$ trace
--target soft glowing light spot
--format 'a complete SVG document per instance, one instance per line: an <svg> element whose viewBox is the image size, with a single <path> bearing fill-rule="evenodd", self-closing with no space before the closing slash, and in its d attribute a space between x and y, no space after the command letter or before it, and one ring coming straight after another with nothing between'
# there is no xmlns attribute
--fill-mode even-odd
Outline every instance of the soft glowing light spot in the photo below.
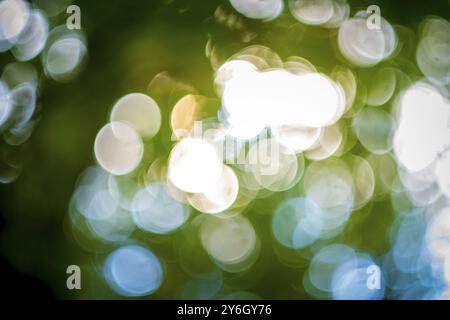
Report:
<svg viewBox="0 0 450 320"><path fill-rule="evenodd" d="M223 211L229 208L233 204L237 197L239 189L239 185L237 177L233 170L229 166L224 166L221 176L215 185L211 188L202 193L196 193L188 195L188 201L192 206L201 212L215 214Z"/></svg>
<svg viewBox="0 0 450 320"><path fill-rule="evenodd" d="M82 214L88 219L93 220L102 220L110 218L118 208L118 203L113 199L111 195L107 190L103 189L99 189L93 185L89 185L87 186L83 186L77 189L74 195L74 199L75 205L78 211Z"/></svg>
<svg viewBox="0 0 450 320"><path fill-rule="evenodd" d="M287 247L297 249L305 247L311 244L319 238L322 229L321 210L313 201L305 198L293 198L282 203L276 210L272 220L272 231L277 241Z"/></svg>
<svg viewBox="0 0 450 320"><path fill-rule="evenodd" d="M27 3L21 0L5 0L0 3L0 52L8 50L11 46L17 39L17 38L26 27L30 15L29 10Z"/></svg>
<svg viewBox="0 0 450 320"><path fill-rule="evenodd" d="M116 175L121 175L129 173L135 169L139 164L143 155L143 145L139 134L130 126L124 123L118 122L113 122L104 126L97 135L94 146L94 150L97 161L106 171Z"/></svg>
<svg viewBox="0 0 450 320"><path fill-rule="evenodd" d="M166 191L166 186L162 183L154 183L147 186L137 192L133 200L132 208L133 214L133 219L137 226L144 230L159 234L165 234L174 231L185 223L189 217L190 211L188 207L172 198Z"/></svg>
<svg viewBox="0 0 450 320"><path fill-rule="evenodd" d="M171 113L171 126L174 135L179 139L191 132L194 127L195 122L214 115L217 113L218 107L218 101L197 95L188 94L179 100L174 107Z"/></svg>
<svg viewBox="0 0 450 320"><path fill-rule="evenodd" d="M332 126L323 128L320 132L319 138L313 146L305 153L306 157L312 160L323 160L333 155L339 148L343 140L343 136L341 130L336 124Z"/></svg>
<svg viewBox="0 0 450 320"><path fill-rule="evenodd" d="M38 74L35 68L31 63L21 62L13 62L6 65L3 71L1 78L10 89L12 89L19 85L27 83L33 85L37 86L38 82Z"/></svg>
<svg viewBox="0 0 450 320"><path fill-rule="evenodd" d="M386 103L393 96L396 86L396 74L395 69L389 68L383 68L375 74L372 79L367 98L367 104L374 106L380 106Z"/></svg>
<svg viewBox="0 0 450 320"><path fill-rule="evenodd" d="M323 225L321 237L326 238L333 235L340 230L347 220L352 212L354 201L354 185L353 178L347 166L341 160L330 158L323 161L313 163L309 165L305 173L303 181L303 186L306 196L320 207L323 213L322 218Z"/></svg>
<svg viewBox="0 0 450 320"><path fill-rule="evenodd" d="M250 170L254 176L254 178L261 188L265 188L274 191L282 191L290 188L299 181L303 174L304 166L304 160L302 155L297 156L296 154L287 150L283 150L276 140L272 139L258 139L250 148L247 157L248 170Z"/></svg>
<svg viewBox="0 0 450 320"><path fill-rule="evenodd" d="M87 222L89 229L90 233L96 238L101 240L110 242L115 243L122 243L130 238L131 235L135 228L131 216L130 212L122 209L123 208L117 208L108 218L102 219L89 219Z"/></svg>
<svg viewBox="0 0 450 320"><path fill-rule="evenodd" d="M333 288L333 276L335 271L341 266L345 264L349 267L353 268L357 268L357 256L353 249L347 246L340 244L333 244L319 250L312 259L309 267L308 274L311 284L319 290L327 292L332 292Z"/></svg>
<svg viewBox="0 0 450 320"><path fill-rule="evenodd" d="M240 57L244 56L246 57L251 56L259 58L258 61L263 60L265 66L264 68L260 68L259 64L254 64L260 71L265 69L276 68L280 68L284 65L279 55L275 51L270 48L266 46L258 45L252 45L243 49L236 54L237 59L241 59ZM249 62L253 63L254 59L251 59Z"/></svg>
<svg viewBox="0 0 450 320"><path fill-rule="evenodd" d="M120 248L112 252L108 257L104 266L104 275L108 283L114 291L121 295L128 296L142 296L151 294L161 286L163 279L163 269L160 261L154 253L138 245L129 245Z"/></svg>
<svg viewBox="0 0 450 320"><path fill-rule="evenodd" d="M123 209L131 211L132 207L132 201L135 194L141 188L141 184L137 181L133 175L124 175L116 176L118 175L109 174L107 184L107 188L109 192L113 198Z"/></svg>
<svg viewBox="0 0 450 320"><path fill-rule="evenodd" d="M10 92L8 87L5 82L0 80L0 128L9 118L10 114L12 110L12 102L10 98Z"/></svg>
<svg viewBox="0 0 450 320"><path fill-rule="evenodd" d="M0 183L6 184L11 183L16 180L19 176L22 170L22 159L15 153L13 149L8 148L3 145L0 149Z"/></svg>
<svg viewBox="0 0 450 320"><path fill-rule="evenodd" d="M350 12L350 7L346 0L334 0L333 2L332 0L333 10L333 15L324 25L325 27L330 28L338 28L342 23L348 19Z"/></svg>
<svg viewBox="0 0 450 320"><path fill-rule="evenodd" d="M74 78L78 73L82 64L85 59L87 51L84 38L81 33L71 31L67 32L64 25L54 29L50 32L48 44L42 56L44 67L47 75L54 80L61 82L65 82Z"/></svg>
<svg viewBox="0 0 450 320"><path fill-rule="evenodd" d="M306 24L313 25L319 25L324 24L330 20L333 16L334 11L333 0L289 0L289 7L292 14L297 20Z"/></svg>
<svg viewBox="0 0 450 320"><path fill-rule="evenodd" d="M426 218L422 209L414 209L402 218L398 219L398 223L393 225L394 229L396 226L396 232L392 238L393 242L392 251L394 263L399 270L406 273L411 273L416 271L420 266L417 257L422 253L424 242L424 235L426 228Z"/></svg>
<svg viewBox="0 0 450 320"><path fill-rule="evenodd" d="M433 17L424 23L422 37L417 48L416 58L418 66L426 77L434 83L442 85L448 85L450 81L450 63L448 57L450 54L450 22L438 17Z"/></svg>
<svg viewBox="0 0 450 320"><path fill-rule="evenodd" d="M100 188L105 188L108 182L109 174L109 173L104 170L99 166L96 165L94 166L89 167L82 172L78 179L77 183L77 187L80 187L88 185L93 185Z"/></svg>
<svg viewBox="0 0 450 320"><path fill-rule="evenodd" d="M399 182L398 170L397 169L397 164L393 157L390 153L386 153L380 155L370 154L366 159L373 170L375 177L375 182L374 197L379 198L383 196L388 192L395 191L402 191L402 188L398 189L397 186Z"/></svg>
<svg viewBox="0 0 450 320"><path fill-rule="evenodd" d="M283 68L291 73L298 75L306 73L314 72L318 72L317 71L315 67L311 62L306 59L302 57L296 56L292 56L287 58L287 61L283 63Z"/></svg>
<svg viewBox="0 0 450 320"><path fill-rule="evenodd" d="M227 265L239 264L248 259L256 249L257 241L256 234L250 222L246 219L242 217L237 217L230 219L221 219L210 216L201 226L200 235L203 246L210 256L220 264Z"/></svg>
<svg viewBox="0 0 450 320"><path fill-rule="evenodd" d="M249 18L256 19L271 20L276 18L283 10L284 4L282 0L267 0L263 1L257 0L230 0L231 5L240 13Z"/></svg>
<svg viewBox="0 0 450 320"><path fill-rule="evenodd" d="M348 172L338 168L322 167L316 173L311 173L312 168L309 168L307 172L308 176L305 176L305 187L309 196L324 208L331 208L340 206L344 204L348 203L349 199L352 199L352 193L351 176L348 175ZM337 168L338 170L332 170Z"/></svg>
<svg viewBox="0 0 450 320"><path fill-rule="evenodd" d="M151 138L158 133L161 123L161 114L158 106L152 98L144 94L137 93L133 93L125 96L114 104L111 114L111 122L119 121L124 122L130 125L144 138Z"/></svg>
<svg viewBox="0 0 450 320"><path fill-rule="evenodd" d="M334 272L333 277L331 291L332 289L332 298L336 300L373 300L382 298L384 293L384 282L382 278L382 274L378 275L380 276L379 282L380 286L379 288L369 288L368 283L368 279L372 276L378 276L376 275L372 275L367 272L368 268L377 264L368 256L360 254L357 254L356 266L353 259L339 266Z"/></svg>
<svg viewBox="0 0 450 320"><path fill-rule="evenodd" d="M441 210L432 218L428 227L426 237L427 241L427 245L430 250L432 254L438 257L446 257L450 255L450 207L446 207Z"/></svg>
<svg viewBox="0 0 450 320"><path fill-rule="evenodd" d="M377 108L365 108L357 114L353 121L352 125L359 140L363 146L371 152L377 154L381 154L389 152L392 147L392 138L394 133L395 125L393 118L386 112Z"/></svg>
<svg viewBox="0 0 450 320"><path fill-rule="evenodd" d="M342 89L343 93L345 97L345 105L344 109L341 113L345 113L350 110L356 98L357 90L357 81L355 76L351 70L347 68L338 66L333 69L331 77Z"/></svg>
<svg viewBox="0 0 450 320"><path fill-rule="evenodd" d="M351 155L347 155L346 160L347 164L350 166L355 188L354 189L354 204L353 211L361 208L370 201L374 193L375 187L375 176L372 168L369 162L363 158L359 156Z"/></svg>
<svg viewBox="0 0 450 320"><path fill-rule="evenodd" d="M48 23L45 16L41 11L36 10L31 13L28 23L26 27L23 31L18 38L14 48L13 47L12 52L17 60L22 61L27 61L32 59L38 55L43 49L46 43L48 35Z"/></svg>
<svg viewBox="0 0 450 320"><path fill-rule="evenodd" d="M387 21L381 17L381 28L372 30L367 27L366 18L365 14L361 14L343 22L339 29L338 38L338 43L340 51L349 61L358 66L367 67L375 65L392 54L397 44L397 40L395 32L391 25Z"/></svg>
<svg viewBox="0 0 450 320"><path fill-rule="evenodd" d="M36 106L36 85L29 83L24 83L15 87L11 92L12 107L13 109L10 115L10 120L12 128L20 128L26 125L30 120L35 110Z"/></svg>
<svg viewBox="0 0 450 320"><path fill-rule="evenodd" d="M321 133L321 128L311 128L299 126L271 126L271 131L275 138L282 146L295 153L304 151L308 149L313 146L318 139Z"/></svg>
<svg viewBox="0 0 450 320"><path fill-rule="evenodd" d="M79 229L86 230L85 225L90 237L110 242L121 242L127 240L133 231L135 227L131 218L131 213L121 208L117 199L110 192L108 187L110 174L97 166L89 168L82 173L77 184L77 188L71 201L70 209L70 215L75 227Z"/></svg>

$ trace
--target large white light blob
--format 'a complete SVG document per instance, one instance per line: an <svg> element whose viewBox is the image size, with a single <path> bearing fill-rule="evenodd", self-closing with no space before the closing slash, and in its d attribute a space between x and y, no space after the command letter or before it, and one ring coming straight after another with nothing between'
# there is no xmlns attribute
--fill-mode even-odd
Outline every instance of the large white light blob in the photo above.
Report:
<svg viewBox="0 0 450 320"><path fill-rule="evenodd" d="M168 178L176 187L186 192L197 193L205 192L214 186L219 180L222 174L223 169L223 165L214 146L206 141L199 138L186 138L175 145L171 152L169 159L168 172Z"/></svg>
<svg viewBox="0 0 450 320"><path fill-rule="evenodd" d="M345 102L335 83L330 79L324 75L317 73L308 73L296 76L285 71L269 71L261 74L262 77L265 81L263 89L264 100L269 108L269 120L271 125L301 125L316 128L332 124L331 122L339 109Z"/></svg>
<svg viewBox="0 0 450 320"><path fill-rule="evenodd" d="M267 123L267 103L262 93L265 84L256 72L248 72L232 78L226 83L222 98L223 106L228 116L226 120L228 124L229 129L227 133L230 135L244 140L254 138L263 130Z"/></svg>
<svg viewBox="0 0 450 320"><path fill-rule="evenodd" d="M400 101L399 110L399 124L394 136L393 145L395 153L399 161L404 167L410 171L419 171L427 167L433 163L439 153L444 151L450 144L450 128L449 124L450 114L450 105L447 99L442 96L435 88L423 82L418 82L412 86L405 92Z"/></svg>
<svg viewBox="0 0 450 320"><path fill-rule="evenodd" d="M215 75L214 83L219 94L222 94L224 88L227 82L232 79L247 74L251 73L255 73L258 69L253 64L247 61L241 60L231 60L226 62L222 65L220 67L217 71Z"/></svg>
<svg viewBox="0 0 450 320"><path fill-rule="evenodd" d="M272 70L264 72L247 72L232 78L226 83L222 98L223 105L228 124L231 128L229 134L238 138L245 139L255 138L266 126L300 126L318 128L332 124L337 121L345 110L345 96L341 87L324 75L316 73L293 74L284 70Z"/></svg>

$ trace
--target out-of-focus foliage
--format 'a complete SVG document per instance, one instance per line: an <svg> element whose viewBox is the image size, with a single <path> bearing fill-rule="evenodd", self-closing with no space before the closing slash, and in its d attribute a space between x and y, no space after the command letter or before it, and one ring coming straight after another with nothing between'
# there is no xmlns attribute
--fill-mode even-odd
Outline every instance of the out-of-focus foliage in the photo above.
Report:
<svg viewBox="0 0 450 320"><path fill-rule="evenodd" d="M45 6L46 0L26 5L43 31L38 38L46 44L20 45L22 30L7 29L2 18L0 45L0 59L3 75L0 84L0 127L9 110L19 110L2 128L0 178L12 184L0 185L1 207L5 223L1 236L1 251L20 272L32 274L48 283L58 297L83 298L118 298L123 297L207 299L269 298L284 299L424 299L447 298L450 280L449 225L450 128L449 83L449 5L447 1L420 2L270 0L266 1L80 1L82 33L65 30L65 11ZM69 291L66 287L66 268L73 263L82 268L82 290ZM366 8L374 3L381 7L381 30L368 29ZM374 265L381 269L380 290L367 288L367 269ZM20 109L7 103L22 100ZM12 94L27 97L9 100Z"/></svg>

